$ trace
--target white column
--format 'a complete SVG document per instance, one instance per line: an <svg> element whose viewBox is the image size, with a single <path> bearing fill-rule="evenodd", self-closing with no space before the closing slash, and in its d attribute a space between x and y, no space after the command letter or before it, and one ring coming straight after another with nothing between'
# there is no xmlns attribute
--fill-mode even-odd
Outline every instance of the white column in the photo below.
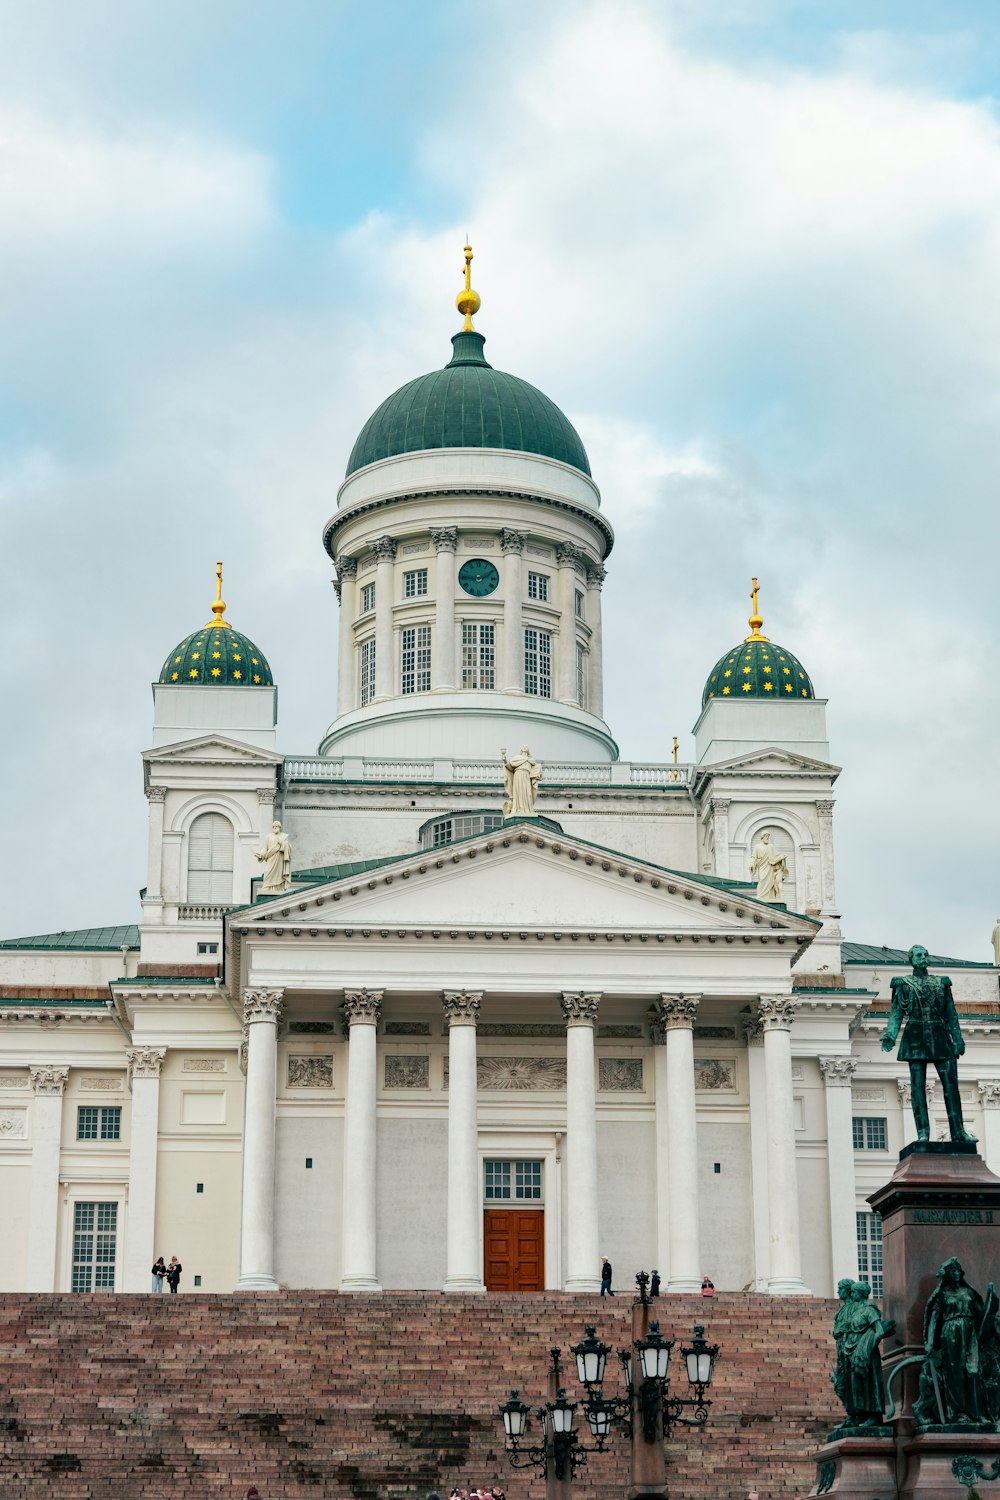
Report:
<svg viewBox="0 0 1000 1500"><path fill-rule="evenodd" d="M277 1030L283 1011L282 990L248 989L244 991L244 1022L247 1039L240 1275L236 1290L278 1290L274 1274L274 1197Z"/></svg>
<svg viewBox="0 0 1000 1500"><path fill-rule="evenodd" d="M503 618L504 640L499 666L498 683L502 691L509 692L524 692L523 671L524 650L522 605L524 589L522 556L527 535L505 528L501 532L501 546L504 557L504 614Z"/></svg>
<svg viewBox="0 0 1000 1500"><path fill-rule="evenodd" d="M713 797L710 802L710 810L713 820L713 833L715 874L724 877L730 876L729 812L732 799Z"/></svg>
<svg viewBox="0 0 1000 1500"><path fill-rule="evenodd" d="M577 581L576 565L581 556L580 549L574 544L566 543L557 547L558 585L560 619L555 697L564 702L576 702L576 646L575 593Z"/></svg>
<svg viewBox="0 0 1000 1500"><path fill-rule="evenodd" d="M377 1030L384 990L346 990L344 1012L349 1028L349 1036L344 1137L343 1208L343 1237L341 1291L381 1291L377 1275L376 1194L376 1148Z"/></svg>
<svg viewBox="0 0 1000 1500"><path fill-rule="evenodd" d="M765 1293L770 1279L767 1132L767 1108L763 1045L763 1029L758 1015L746 1022L744 1028L748 1052L748 1061L754 1261L754 1291Z"/></svg>
<svg viewBox="0 0 1000 1500"><path fill-rule="evenodd" d="M166 1048L139 1047L126 1050L132 1099L129 1157L129 1176L123 1285L124 1292L148 1292L152 1288L150 1271L155 1255L154 1237L157 1175L159 1079Z"/></svg>
<svg viewBox="0 0 1000 1500"><path fill-rule="evenodd" d="M790 1034L797 1003L790 995L760 996L758 1012L762 1023L766 1101L770 1271L767 1291L773 1295L809 1295L801 1277L799 1215Z"/></svg>
<svg viewBox="0 0 1000 1500"><path fill-rule="evenodd" d="M566 1201L567 1209L565 1290L575 1292L598 1292L600 1288L600 1258L598 1228L596 1108L594 1033L600 1002L600 994L563 993L562 1007L567 1026L567 1070Z"/></svg>
<svg viewBox="0 0 1000 1500"><path fill-rule="evenodd" d="M26 1290L30 1292L55 1292L61 1132L63 1094L70 1068L40 1065L29 1067L31 1084L35 1094L32 1125L31 1189L29 1207Z"/></svg>
<svg viewBox="0 0 1000 1500"><path fill-rule="evenodd" d="M447 1238L447 1272L444 1291L484 1292L480 1228L481 1220L478 1151L476 1023L481 1001L481 992L451 991L444 993L443 1001L449 1037Z"/></svg>
<svg viewBox="0 0 1000 1500"><path fill-rule="evenodd" d="M601 589L606 572L603 566L590 564L587 568L587 622L590 628L588 671L588 711L599 718L603 718L603 653L602 598Z"/></svg>
<svg viewBox="0 0 1000 1500"><path fill-rule="evenodd" d="M820 800L816 804L818 818L821 880L821 905L824 912L832 912L836 907L833 826L833 800Z"/></svg>
<svg viewBox="0 0 1000 1500"><path fill-rule="evenodd" d="M653 1005L649 1012L650 1036L653 1050L655 1101L656 1203L656 1239L657 1255L656 1266L664 1283L668 1282L670 1262L669 1241L670 1209L669 1196L669 1126L666 1047L666 1028L659 1005Z"/></svg>
<svg viewBox="0 0 1000 1500"><path fill-rule="evenodd" d="M457 527L431 529L431 534L436 550L435 586L436 606L434 640L431 661L431 690L453 690L459 685L456 667L456 631L455 598Z"/></svg>
<svg viewBox="0 0 1000 1500"><path fill-rule="evenodd" d="M376 645L375 680L375 700L384 699L396 694L395 678L393 618L394 590L394 567L397 545L392 537L385 535L374 542L373 549L376 559L376 611L375 634Z"/></svg>
<svg viewBox="0 0 1000 1500"><path fill-rule="evenodd" d="M987 1081L979 1080L978 1085L983 1107L983 1136L980 1146L980 1151L988 1168L995 1173L1000 1173L1000 1081L991 1080Z"/></svg>
<svg viewBox="0 0 1000 1500"><path fill-rule="evenodd" d="M149 817L147 887L144 900L148 903L155 902L159 903L162 899L162 878L164 811L166 788L162 786L149 786L146 791L149 807Z"/></svg>
<svg viewBox="0 0 1000 1500"><path fill-rule="evenodd" d="M271 827L274 820L274 807L276 795L274 787L257 787L258 807L258 836L262 843L266 842L271 832ZM255 863L252 875L257 875L261 873L260 866ZM241 899L248 899L248 894L241 894Z"/></svg>
<svg viewBox="0 0 1000 1500"><path fill-rule="evenodd" d="M337 706L338 717L348 712L356 705L354 628L358 613L357 604L357 586L358 558L345 556L337 559L337 592L340 609L339 614Z"/></svg>
<svg viewBox="0 0 1000 1500"><path fill-rule="evenodd" d="M832 1285L834 1289L842 1278L857 1278L856 1196L855 1165L853 1142L851 1085L858 1061L850 1056L822 1057L818 1059L825 1083L829 1200L831 1229Z"/></svg>
<svg viewBox="0 0 1000 1500"><path fill-rule="evenodd" d="M665 1288L672 1292L698 1292L702 1280L699 1242L698 1165L693 1040L693 1027L700 995L661 995L660 1010L666 1030L666 1080L668 1123L668 1171L670 1184L669 1253L669 1277Z"/></svg>

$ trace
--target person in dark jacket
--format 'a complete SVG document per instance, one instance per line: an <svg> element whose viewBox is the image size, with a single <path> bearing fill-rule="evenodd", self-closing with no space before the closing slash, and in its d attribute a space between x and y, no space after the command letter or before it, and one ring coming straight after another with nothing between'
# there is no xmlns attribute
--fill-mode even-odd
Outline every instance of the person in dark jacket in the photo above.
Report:
<svg viewBox="0 0 1000 1500"><path fill-rule="evenodd" d="M176 1256L172 1256L171 1260L166 1272L166 1277L170 1292L176 1294L178 1290L182 1270L182 1266Z"/></svg>
<svg viewBox="0 0 1000 1500"><path fill-rule="evenodd" d="M615 1294L612 1289L612 1266L607 1257L602 1257L602 1262L600 1294L603 1298L606 1295L614 1296Z"/></svg>
<svg viewBox="0 0 1000 1500"><path fill-rule="evenodd" d="M660 1296L661 1280L658 1270L654 1268L652 1272L649 1295L652 1298Z"/></svg>

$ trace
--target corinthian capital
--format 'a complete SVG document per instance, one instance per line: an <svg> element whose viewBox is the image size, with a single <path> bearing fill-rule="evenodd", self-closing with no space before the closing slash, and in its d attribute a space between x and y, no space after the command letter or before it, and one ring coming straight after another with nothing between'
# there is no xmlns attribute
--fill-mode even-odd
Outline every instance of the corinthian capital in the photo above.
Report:
<svg viewBox="0 0 1000 1500"><path fill-rule="evenodd" d="M372 544L372 549L378 562L395 561L397 550L397 544L395 539L388 535L383 535Z"/></svg>
<svg viewBox="0 0 1000 1500"><path fill-rule="evenodd" d="M992 1080L979 1080L977 1085L980 1092L982 1102L984 1109L1000 1109L1000 1081Z"/></svg>
<svg viewBox="0 0 1000 1500"><path fill-rule="evenodd" d="M128 1078L130 1089L134 1078L149 1079L159 1079L162 1064L166 1054L166 1048L157 1048L144 1046L125 1050L128 1067Z"/></svg>
<svg viewBox="0 0 1000 1500"><path fill-rule="evenodd" d="M443 1004L447 1028L457 1025L470 1025L475 1026L480 1008L482 993L462 990L443 992Z"/></svg>
<svg viewBox="0 0 1000 1500"><path fill-rule="evenodd" d="M32 1088L37 1095L62 1095L68 1079L69 1068L54 1066L29 1066L29 1071Z"/></svg>
<svg viewBox="0 0 1000 1500"><path fill-rule="evenodd" d="M858 1061L852 1057L840 1056L833 1057L819 1056L818 1061L827 1087L843 1087L850 1088L854 1074L858 1065Z"/></svg>
<svg viewBox="0 0 1000 1500"><path fill-rule="evenodd" d="M442 528L431 528L431 536L437 552L455 552L457 548L458 533L456 527L446 527Z"/></svg>
<svg viewBox="0 0 1000 1500"><path fill-rule="evenodd" d="M591 562L587 564L586 573L588 587L600 590L607 575L606 570L601 564L595 564Z"/></svg>
<svg viewBox="0 0 1000 1500"><path fill-rule="evenodd" d="M283 991L279 989L247 989L243 991L244 1007L244 1022L247 1026L260 1022L266 1022L277 1026L283 1014Z"/></svg>
<svg viewBox="0 0 1000 1500"><path fill-rule="evenodd" d="M353 556L341 556L336 561L336 567L339 580L356 577L358 570L358 558Z"/></svg>
<svg viewBox="0 0 1000 1500"><path fill-rule="evenodd" d="M682 1029L692 1029L697 1015L698 1004L701 998L700 994L662 994L659 999L658 1010L665 1030Z"/></svg>
<svg viewBox="0 0 1000 1500"><path fill-rule="evenodd" d="M345 991L343 1010L348 1025L362 1024L377 1025L380 1017L384 990L357 989Z"/></svg>
<svg viewBox="0 0 1000 1500"><path fill-rule="evenodd" d="M522 533L512 529L503 528L500 534L502 553L523 553L527 538L526 533Z"/></svg>
<svg viewBox="0 0 1000 1500"><path fill-rule="evenodd" d="M790 1030L798 1004L793 997L788 995L760 996L757 1011L764 1032L784 1030Z"/></svg>
<svg viewBox="0 0 1000 1500"><path fill-rule="evenodd" d="M573 543L560 543L556 549L556 558L558 567L573 566L584 561L584 555L581 548Z"/></svg>
<svg viewBox="0 0 1000 1500"><path fill-rule="evenodd" d="M567 1026L586 1026L593 1027L597 1021L601 997L600 993L563 993L561 1001L562 1010Z"/></svg>
<svg viewBox="0 0 1000 1500"><path fill-rule="evenodd" d="M163 803L165 799L167 788L163 786L149 786L146 790L146 797L150 803Z"/></svg>

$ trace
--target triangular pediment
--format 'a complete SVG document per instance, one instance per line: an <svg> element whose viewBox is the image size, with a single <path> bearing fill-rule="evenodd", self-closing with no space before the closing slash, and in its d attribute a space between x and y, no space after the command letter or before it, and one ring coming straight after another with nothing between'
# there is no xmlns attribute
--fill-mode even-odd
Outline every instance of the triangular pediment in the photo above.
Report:
<svg viewBox="0 0 1000 1500"><path fill-rule="evenodd" d="M699 776L715 776L733 773L773 774L805 773L839 776L841 767L776 746L754 750L725 760L698 767Z"/></svg>
<svg viewBox="0 0 1000 1500"><path fill-rule="evenodd" d="M299 888L231 916L239 925L310 924L318 920L372 927L657 932L730 935L768 931L812 937L819 924L699 877L671 871L529 824L513 825L506 829L305 889Z"/></svg>
<svg viewBox="0 0 1000 1500"><path fill-rule="evenodd" d="M285 759L281 754L261 748L215 733L201 736L144 751L142 757L145 764L200 764L221 760L231 763L278 765Z"/></svg>

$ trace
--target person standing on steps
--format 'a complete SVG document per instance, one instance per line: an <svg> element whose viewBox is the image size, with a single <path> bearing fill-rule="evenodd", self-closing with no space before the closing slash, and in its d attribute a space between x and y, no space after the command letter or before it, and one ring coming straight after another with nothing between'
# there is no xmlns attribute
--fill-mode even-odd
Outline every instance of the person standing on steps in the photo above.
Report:
<svg viewBox="0 0 1000 1500"><path fill-rule="evenodd" d="M649 1294L651 1299L660 1296L661 1278L658 1270L654 1268L651 1275L650 1289Z"/></svg>
<svg viewBox="0 0 1000 1500"><path fill-rule="evenodd" d="M602 1259L600 1294L602 1298L606 1295L612 1296L616 1295L612 1289L612 1267L611 1263L605 1255Z"/></svg>
<svg viewBox="0 0 1000 1500"><path fill-rule="evenodd" d="M166 1277L170 1292L174 1294L178 1292L182 1269L182 1265L178 1260L176 1256L172 1256L169 1266L166 1271Z"/></svg>
<svg viewBox="0 0 1000 1500"><path fill-rule="evenodd" d="M152 1283L152 1293L162 1293L163 1289L163 1281L166 1274L166 1268L162 1255L154 1263L151 1269Z"/></svg>

